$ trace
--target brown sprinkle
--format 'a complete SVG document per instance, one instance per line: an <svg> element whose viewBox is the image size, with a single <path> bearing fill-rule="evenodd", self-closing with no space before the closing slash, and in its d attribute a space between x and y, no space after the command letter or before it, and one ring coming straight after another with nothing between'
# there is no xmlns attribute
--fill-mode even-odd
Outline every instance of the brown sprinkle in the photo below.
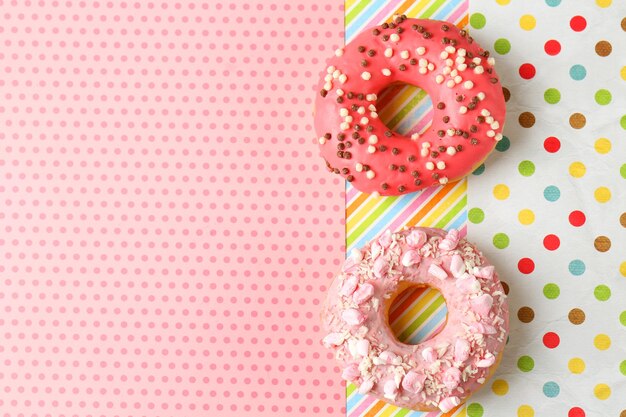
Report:
<svg viewBox="0 0 626 417"><path fill-rule="evenodd" d="M412 171L411 174L414 177L419 177L419 172L417 171Z"/></svg>
<svg viewBox="0 0 626 417"><path fill-rule="evenodd" d="M387 137L391 137L393 135L392 131L388 130L384 132L384 135Z"/></svg>
<svg viewBox="0 0 626 417"><path fill-rule="evenodd" d="M353 132L351 136L353 137L351 138L358 139L360 136L358 132Z"/></svg>
<svg viewBox="0 0 626 417"><path fill-rule="evenodd" d="M383 23L382 26L383 29L387 29L389 28L389 24L387 23Z"/></svg>
<svg viewBox="0 0 626 417"><path fill-rule="evenodd" d="M371 57L375 56L376 52L372 49L371 49L369 50L368 50L367 54L370 58Z"/></svg>
<svg viewBox="0 0 626 417"><path fill-rule="evenodd" d="M338 143L337 145L337 149L339 150L343 150L345 149L345 145L342 143Z"/></svg>
<svg viewBox="0 0 626 417"><path fill-rule="evenodd" d="M351 155L352 156L350 152L344 152L344 159L351 159Z"/></svg>
<svg viewBox="0 0 626 417"><path fill-rule="evenodd" d="M498 83L498 79L494 77L492 77L491 79L490 77L490 81L493 85L494 84Z"/></svg>
<svg viewBox="0 0 626 417"><path fill-rule="evenodd" d="M464 100L464 96L463 95L459 95L456 97L456 101L459 102L460 102Z"/></svg>
<svg viewBox="0 0 626 417"><path fill-rule="evenodd" d="M358 101L359 100L363 100L365 97L363 93L359 93L357 96Z"/></svg>
<svg viewBox="0 0 626 417"><path fill-rule="evenodd" d="M443 45L444 44L450 44L450 39L446 37L443 37L441 41Z"/></svg>
<svg viewBox="0 0 626 417"><path fill-rule="evenodd" d="M477 132L478 129L476 125L471 125L470 128L470 132L474 133Z"/></svg>
<svg viewBox="0 0 626 417"><path fill-rule="evenodd" d="M429 32L424 32L423 37L424 39L428 39L432 37L432 34Z"/></svg>
<svg viewBox="0 0 626 417"><path fill-rule="evenodd" d="M439 130L437 133L439 137L441 137L445 136L445 131L443 130Z"/></svg>
<svg viewBox="0 0 626 417"><path fill-rule="evenodd" d="M351 182L354 180L354 176L353 175L349 175L346 177L346 181Z"/></svg>
<svg viewBox="0 0 626 417"><path fill-rule="evenodd" d="M393 171L397 170L398 167L396 166L398 165L392 164L389 167L389 169Z"/></svg>
<svg viewBox="0 0 626 417"><path fill-rule="evenodd" d="M414 182L415 185L417 186L421 185L421 182L423 182L419 179L415 179Z"/></svg>
<svg viewBox="0 0 626 417"><path fill-rule="evenodd" d="M332 138L332 135L329 133L325 133L324 136L325 140L326 138L327 140Z"/></svg>
<svg viewBox="0 0 626 417"><path fill-rule="evenodd" d="M398 148L392 148L392 154L397 155L401 152L400 151Z"/></svg>
<svg viewBox="0 0 626 417"><path fill-rule="evenodd" d="M337 97L337 103L343 103L344 100L343 97Z"/></svg>
<svg viewBox="0 0 626 417"><path fill-rule="evenodd" d="M457 152L461 152L463 148L462 145L458 144L456 148Z"/></svg>
<svg viewBox="0 0 626 417"><path fill-rule="evenodd" d="M358 52L365 52L366 48L365 46L358 46Z"/></svg>
<svg viewBox="0 0 626 417"><path fill-rule="evenodd" d="M354 104L351 105L351 110L353 111L357 111L358 109L358 105Z"/></svg>
<svg viewBox="0 0 626 417"><path fill-rule="evenodd" d="M394 23L389 23L389 28L392 29L396 28L396 24Z"/></svg>
<svg viewBox="0 0 626 417"><path fill-rule="evenodd" d="M368 125L366 129L369 133L370 132L373 131L374 127L372 125Z"/></svg>
<svg viewBox="0 0 626 417"><path fill-rule="evenodd" d="M350 172L348 168L344 168L341 170L342 174L346 175Z"/></svg>
<svg viewBox="0 0 626 417"><path fill-rule="evenodd" d="M352 143L350 142L346 142L345 144L345 148L350 148L352 147Z"/></svg>
<svg viewBox="0 0 626 417"><path fill-rule="evenodd" d="M384 41L388 41L390 37L388 36L390 35L383 35L382 40Z"/></svg>
<svg viewBox="0 0 626 417"><path fill-rule="evenodd" d="M342 151L337 151L337 153L336 153L339 158L343 158L344 156L344 152Z"/></svg>
<svg viewBox="0 0 626 417"><path fill-rule="evenodd" d="M354 93L352 92L348 92L347 94L347 98L349 99L353 99L354 95Z"/></svg>
<svg viewBox="0 0 626 417"><path fill-rule="evenodd" d="M477 145L479 143L478 139L474 138L473 137L470 141L472 145Z"/></svg>
<svg viewBox="0 0 626 417"><path fill-rule="evenodd" d="M364 59L362 59L360 63L360 64L362 67L366 67L368 64L368 62Z"/></svg>
<svg viewBox="0 0 626 417"><path fill-rule="evenodd" d="M463 131L465 132L462 133L462 137L466 139L470 136L469 135L468 132Z"/></svg>
<svg viewBox="0 0 626 417"><path fill-rule="evenodd" d="M432 158L437 158L439 155L440 154L436 151L432 151L430 155L431 155Z"/></svg>
<svg viewBox="0 0 626 417"><path fill-rule="evenodd" d="M345 138L346 137L344 133L339 133L337 136L337 137L339 141L343 141Z"/></svg>
<svg viewBox="0 0 626 417"><path fill-rule="evenodd" d="M374 36L378 36L380 34L380 30L376 28L374 29L373 29L372 33Z"/></svg>
<svg viewBox="0 0 626 417"><path fill-rule="evenodd" d="M320 94L322 97L326 97L328 93L328 91L324 89L323 88L320 92Z"/></svg>
<svg viewBox="0 0 626 417"><path fill-rule="evenodd" d="M485 117L483 116L478 116L476 119L477 122L480 123L484 123L485 121Z"/></svg>
<svg viewBox="0 0 626 417"><path fill-rule="evenodd" d="M406 187L402 185L398 187L398 191L400 192L404 192L406 189Z"/></svg>
<svg viewBox="0 0 626 417"><path fill-rule="evenodd" d="M401 71L405 71L406 69L406 65L402 64L399 66L399 70Z"/></svg>
<svg viewBox="0 0 626 417"><path fill-rule="evenodd" d="M414 58L411 58L409 62L412 65L416 65L418 61Z"/></svg>
<svg viewBox="0 0 626 417"><path fill-rule="evenodd" d="M381 152L385 152L387 149L388 148L384 145L380 145L382 146L379 146L379 151Z"/></svg>
<svg viewBox="0 0 626 417"><path fill-rule="evenodd" d="M465 37L467 35L467 31L465 30L460 30L460 32L459 32L462 37Z"/></svg>
<svg viewBox="0 0 626 417"><path fill-rule="evenodd" d="M437 108L440 109L440 110L445 108L445 104L444 102L440 102L437 104Z"/></svg>
<svg viewBox="0 0 626 417"><path fill-rule="evenodd" d="M433 173L432 176L432 178L437 179L439 178L439 173Z"/></svg>
<svg viewBox="0 0 626 417"><path fill-rule="evenodd" d="M448 116L444 116L442 119L444 123L448 123L450 119L450 117Z"/></svg>
<svg viewBox="0 0 626 417"><path fill-rule="evenodd" d="M444 24L444 25L441 26L441 30L445 32L447 32L449 30L449 26Z"/></svg>
<svg viewBox="0 0 626 417"><path fill-rule="evenodd" d="M398 170L400 171L398 172L405 172L406 170L406 166L404 165L400 165Z"/></svg>
<svg viewBox="0 0 626 417"><path fill-rule="evenodd" d="M383 184L382 182L381 187L383 190L387 190L389 188L388 184L384 183Z"/></svg>
<svg viewBox="0 0 626 417"><path fill-rule="evenodd" d="M358 125L354 125L354 130L356 131L360 131L361 127L361 126L357 124Z"/></svg>
<svg viewBox="0 0 626 417"><path fill-rule="evenodd" d="M363 144L365 143L365 139L363 138L358 138L357 141L359 144Z"/></svg>
<svg viewBox="0 0 626 417"><path fill-rule="evenodd" d="M439 152L443 152L447 149L443 146L439 146L438 148Z"/></svg>
<svg viewBox="0 0 626 417"><path fill-rule="evenodd" d="M457 45L457 41L455 39L451 39L450 42L450 43L452 46L456 46Z"/></svg>
<svg viewBox="0 0 626 417"><path fill-rule="evenodd" d="M410 162L414 162L416 159L417 158L413 155L411 155L406 159Z"/></svg>

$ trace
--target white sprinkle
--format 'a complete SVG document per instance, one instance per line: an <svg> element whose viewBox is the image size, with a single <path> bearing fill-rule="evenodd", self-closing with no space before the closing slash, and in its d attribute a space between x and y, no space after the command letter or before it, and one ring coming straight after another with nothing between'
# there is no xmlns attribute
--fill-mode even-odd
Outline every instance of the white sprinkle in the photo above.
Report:
<svg viewBox="0 0 626 417"><path fill-rule="evenodd" d="M386 48L384 52L384 56L388 58L392 57L393 55L393 49L391 48Z"/></svg>
<svg viewBox="0 0 626 417"><path fill-rule="evenodd" d="M340 70L335 70L333 73L333 78L335 79L340 78L338 77L342 74Z"/></svg>
<svg viewBox="0 0 626 417"><path fill-rule="evenodd" d="M326 141L325 137L321 136L323 137L319 137L318 141L320 145L322 145L326 143Z"/></svg>
<svg viewBox="0 0 626 417"><path fill-rule="evenodd" d="M408 50L404 50L400 52L400 57L403 59L408 59L409 57L409 52Z"/></svg>
<svg viewBox="0 0 626 417"><path fill-rule="evenodd" d="M347 75L343 74L337 79L343 84L347 81Z"/></svg>
<svg viewBox="0 0 626 417"><path fill-rule="evenodd" d="M328 74L332 74L336 69L334 66L330 66L328 67L327 68L327 72Z"/></svg>
<svg viewBox="0 0 626 417"><path fill-rule="evenodd" d="M448 57L448 52L444 51L443 50L440 54L440 58L443 60L447 59Z"/></svg>
<svg viewBox="0 0 626 417"><path fill-rule="evenodd" d="M339 57L343 56L344 52L344 49L343 48L339 48L335 50L335 54L338 58Z"/></svg>
<svg viewBox="0 0 626 417"><path fill-rule="evenodd" d="M490 125L496 120L491 116L485 118L485 122Z"/></svg>
<svg viewBox="0 0 626 417"><path fill-rule="evenodd" d="M467 68L467 64L463 64L465 63L458 65L457 68L458 71L465 71Z"/></svg>
<svg viewBox="0 0 626 417"><path fill-rule="evenodd" d="M446 66L450 66L449 67L453 66L454 62L452 59L448 58L445 62Z"/></svg>
<svg viewBox="0 0 626 417"><path fill-rule="evenodd" d="M435 67L433 63L429 63L427 67L429 71L433 71L435 68Z"/></svg>
<svg viewBox="0 0 626 417"><path fill-rule="evenodd" d="M365 114L365 108L364 106L360 106L357 111L357 113L361 114L361 115Z"/></svg>
<svg viewBox="0 0 626 417"><path fill-rule="evenodd" d="M430 148L431 146L430 142L423 142L421 146L423 147L421 148Z"/></svg>
<svg viewBox="0 0 626 417"><path fill-rule="evenodd" d="M495 132L492 130L488 130L486 133L487 136L490 137L495 137Z"/></svg>
<svg viewBox="0 0 626 417"><path fill-rule="evenodd" d="M370 80L371 78L371 74L369 72L365 71L361 74L362 79L366 80Z"/></svg>
<svg viewBox="0 0 626 417"><path fill-rule="evenodd" d="M368 147L368 153L372 154L376 152L376 147L371 145L369 146Z"/></svg>
<svg viewBox="0 0 626 417"><path fill-rule="evenodd" d="M428 71L427 67L420 67L418 70L419 73L422 74L426 74Z"/></svg>
<svg viewBox="0 0 626 417"><path fill-rule="evenodd" d="M455 69L450 72L450 77L454 78L455 77L458 75L458 71Z"/></svg>
<svg viewBox="0 0 626 417"><path fill-rule="evenodd" d="M331 79L333 79L331 74L327 74L324 78L325 82L329 82L333 80Z"/></svg>
<svg viewBox="0 0 626 417"><path fill-rule="evenodd" d="M429 154L429 150L425 148L422 148L420 152L421 156L425 157L426 156Z"/></svg>
<svg viewBox="0 0 626 417"><path fill-rule="evenodd" d="M494 138L497 141L499 141L503 139L503 135L501 133L497 133Z"/></svg>
<svg viewBox="0 0 626 417"><path fill-rule="evenodd" d="M410 138L413 140L417 140L419 137L419 133L413 133Z"/></svg>
<svg viewBox="0 0 626 417"><path fill-rule="evenodd" d="M446 149L446 153L451 156L456 154L456 148L450 146Z"/></svg>
<svg viewBox="0 0 626 417"><path fill-rule="evenodd" d="M490 112L486 109L484 109L481 111L481 115L485 117L486 117L490 116Z"/></svg>
<svg viewBox="0 0 626 417"><path fill-rule="evenodd" d="M447 135L450 136L454 136L455 132L455 129L449 128L451 129L447 129Z"/></svg>
<svg viewBox="0 0 626 417"><path fill-rule="evenodd" d="M466 56L466 50L463 48L459 48L457 51L457 55L462 57Z"/></svg>
<svg viewBox="0 0 626 417"><path fill-rule="evenodd" d="M369 123L369 119L366 117L362 117L360 120L360 124L363 125L367 125Z"/></svg>
<svg viewBox="0 0 626 417"><path fill-rule="evenodd" d="M479 92L477 95L478 99L482 101L483 100L485 99L485 94L483 92Z"/></svg>
<svg viewBox="0 0 626 417"><path fill-rule="evenodd" d="M425 47L419 47L416 49L416 53L421 56L425 54L426 50Z"/></svg>
<svg viewBox="0 0 626 417"><path fill-rule="evenodd" d="M459 113L462 114L466 114L468 110L466 106L461 106L459 109Z"/></svg>
<svg viewBox="0 0 626 417"><path fill-rule="evenodd" d="M342 89L337 89L336 92L337 96L343 96L344 93Z"/></svg>
<svg viewBox="0 0 626 417"><path fill-rule="evenodd" d="M376 101L377 97L377 95L373 93L371 94L367 94L366 96L366 100L371 102L372 101Z"/></svg>
<svg viewBox="0 0 626 417"><path fill-rule="evenodd" d="M385 76L389 76L391 75L391 71L387 68L385 68L381 70L382 74Z"/></svg>
<svg viewBox="0 0 626 417"><path fill-rule="evenodd" d="M358 172L362 172L363 170L363 165L360 163L356 163L355 168L356 171Z"/></svg>
<svg viewBox="0 0 626 417"><path fill-rule="evenodd" d="M480 74L484 73L484 68L481 66L479 65L474 68L474 73L476 74Z"/></svg>
<svg viewBox="0 0 626 417"><path fill-rule="evenodd" d="M446 177L442 177L439 179L439 183L442 185L447 184L448 182L448 178Z"/></svg>
<svg viewBox="0 0 626 417"><path fill-rule="evenodd" d="M468 90L472 89L474 85L472 81L468 80L469 81L465 81L463 85L465 89L469 89Z"/></svg>
<svg viewBox="0 0 626 417"><path fill-rule="evenodd" d="M446 84L447 87L451 88L455 86L456 85L454 80L448 80L448 82Z"/></svg>
<svg viewBox="0 0 626 417"><path fill-rule="evenodd" d="M487 60L488 64L492 66L496 65L495 64L495 58L493 57L489 57Z"/></svg>
<svg viewBox="0 0 626 417"><path fill-rule="evenodd" d="M340 124L340 128L345 131L346 129L347 131L350 127L350 124L346 122L343 122Z"/></svg>
<svg viewBox="0 0 626 417"><path fill-rule="evenodd" d="M455 52L456 52L456 48L454 46L450 45L445 48L445 51L451 54Z"/></svg>
<svg viewBox="0 0 626 417"><path fill-rule="evenodd" d="M435 165L434 164L433 162L429 161L425 164L425 166L427 170L432 170L430 171L434 170Z"/></svg>
<svg viewBox="0 0 626 417"><path fill-rule="evenodd" d="M375 172L371 170L367 171L366 175L368 179L373 179L375 176Z"/></svg>
<svg viewBox="0 0 626 417"><path fill-rule="evenodd" d="M477 65L479 65L481 62L481 58L479 57L474 57L472 60L473 63Z"/></svg>
<svg viewBox="0 0 626 417"><path fill-rule="evenodd" d="M457 84L461 83L462 79L463 78L459 75L458 75L454 77L454 82Z"/></svg>
<svg viewBox="0 0 626 417"><path fill-rule="evenodd" d="M495 130L497 130L500 126L498 121L494 121L494 122L490 124L490 127Z"/></svg>
<svg viewBox="0 0 626 417"><path fill-rule="evenodd" d="M419 67L427 67L428 63L428 61L424 58L420 58L418 62Z"/></svg>
<svg viewBox="0 0 626 417"><path fill-rule="evenodd" d="M369 106L368 104L368 109L371 111L376 111L376 108L374 104L370 104Z"/></svg>
<svg viewBox="0 0 626 417"><path fill-rule="evenodd" d="M437 168L441 170L445 169L446 165L444 161L438 161L436 165Z"/></svg>
<svg viewBox="0 0 626 417"><path fill-rule="evenodd" d="M349 112L347 108L340 108L339 113L339 114L341 117L345 117L348 116Z"/></svg>
<svg viewBox="0 0 626 417"><path fill-rule="evenodd" d="M465 57L460 57L460 56L456 58L455 61L457 64L461 64L465 63Z"/></svg>
<svg viewBox="0 0 626 417"><path fill-rule="evenodd" d="M332 88L332 83L330 82L326 82L323 87L325 90L330 91Z"/></svg>
<svg viewBox="0 0 626 417"><path fill-rule="evenodd" d="M443 73L443 75L447 75L451 73L452 70L451 67L447 66L445 67L444 67L442 71Z"/></svg>
<svg viewBox="0 0 626 417"><path fill-rule="evenodd" d="M345 122L350 123L353 121L353 117L349 115L345 117L344 120Z"/></svg>
<svg viewBox="0 0 626 417"><path fill-rule="evenodd" d="M435 80L437 84L442 84L444 80L444 76L440 74L436 76Z"/></svg>
<svg viewBox="0 0 626 417"><path fill-rule="evenodd" d="M398 42L400 40L400 36L399 35L394 33L395 34L390 35L390 40L393 42Z"/></svg>
<svg viewBox="0 0 626 417"><path fill-rule="evenodd" d="M371 112L370 115L370 117L374 119L378 118L378 113L374 112Z"/></svg>
<svg viewBox="0 0 626 417"><path fill-rule="evenodd" d="M368 139L368 143L373 144L371 145L378 143L378 137L375 135L370 135Z"/></svg>

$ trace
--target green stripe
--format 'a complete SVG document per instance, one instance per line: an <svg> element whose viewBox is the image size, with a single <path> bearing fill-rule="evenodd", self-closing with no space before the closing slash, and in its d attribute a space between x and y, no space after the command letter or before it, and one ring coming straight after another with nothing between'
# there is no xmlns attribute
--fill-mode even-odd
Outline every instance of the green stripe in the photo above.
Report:
<svg viewBox="0 0 626 417"><path fill-rule="evenodd" d="M400 110L387 125L390 129L394 129L397 124L411 111L418 105L420 101L426 97L427 95L425 91L420 89L418 93L409 101L409 103Z"/></svg>
<svg viewBox="0 0 626 417"><path fill-rule="evenodd" d="M441 228L445 228L451 221L460 211L466 207L467 203L467 195L464 195L462 199L452 208L448 212L434 227Z"/></svg>
<svg viewBox="0 0 626 417"><path fill-rule="evenodd" d="M355 6L346 16L345 21L347 22L348 26L356 16L357 17L370 2L369 0L363 0L356 4Z"/></svg>
<svg viewBox="0 0 626 417"><path fill-rule="evenodd" d="M437 0L436 2L432 4L429 8L422 13L420 17L423 18L430 18L434 12L438 10L447 0Z"/></svg>
<svg viewBox="0 0 626 417"><path fill-rule="evenodd" d="M356 387L354 384L350 383L348 383L346 387L346 395L347 397L351 395L356 389Z"/></svg>
<svg viewBox="0 0 626 417"><path fill-rule="evenodd" d="M427 321L428 318L433 315L436 310L445 302L443 296L439 295L433 300L432 304L425 309L423 313L418 316L406 330L401 333L397 338L401 341L408 340L412 333L420 326Z"/></svg>
<svg viewBox="0 0 626 417"><path fill-rule="evenodd" d="M392 417L403 417L407 415L412 410L403 408L397 413Z"/></svg>
<svg viewBox="0 0 626 417"><path fill-rule="evenodd" d="M347 246L353 245L351 244L371 225L376 218L381 216L399 197L387 197L375 210L371 212L369 216L365 219L362 222L347 238Z"/></svg>

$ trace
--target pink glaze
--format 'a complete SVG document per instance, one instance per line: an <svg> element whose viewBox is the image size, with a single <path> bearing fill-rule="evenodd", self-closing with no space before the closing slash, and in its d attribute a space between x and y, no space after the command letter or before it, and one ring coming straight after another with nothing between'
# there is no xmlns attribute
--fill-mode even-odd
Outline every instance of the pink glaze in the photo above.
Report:
<svg viewBox="0 0 626 417"><path fill-rule="evenodd" d="M315 127L322 155L331 171L341 175L361 191L383 195L398 195L412 192L436 184L444 184L464 177L481 164L502 137L505 114L504 97L499 79L493 67L494 61L472 38L452 24L442 21L396 17L394 27L385 29L381 26L361 32L350 44L336 52L336 56L330 59L320 81L315 106ZM432 99L434 109L432 126L420 136L408 137L390 132L377 116L376 95L392 84L398 82L416 85L425 90Z"/></svg>
<svg viewBox="0 0 626 417"><path fill-rule="evenodd" d="M494 269L476 248L465 240L459 238L456 229L447 233L441 229L415 228L393 234L388 233L350 256L345 263L351 263L350 271L340 273L331 284L322 315L325 328L329 333L323 340L325 346L333 350L343 369L344 378L360 386L359 390L405 408L448 411L466 399L485 383L505 345L508 333L509 313L503 288ZM435 288L440 291L446 301L448 312L446 325L442 331L431 339L414 346L401 343L393 335L387 320L388 304L407 283ZM403 262L408 253L410 259L419 261ZM351 291L341 291L347 285ZM356 278L356 288L352 290Z"/></svg>

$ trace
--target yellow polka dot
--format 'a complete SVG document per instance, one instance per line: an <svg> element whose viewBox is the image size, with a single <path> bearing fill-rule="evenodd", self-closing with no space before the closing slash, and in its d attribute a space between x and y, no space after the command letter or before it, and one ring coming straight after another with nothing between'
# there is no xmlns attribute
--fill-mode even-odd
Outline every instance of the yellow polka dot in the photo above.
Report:
<svg viewBox="0 0 626 417"><path fill-rule="evenodd" d="M584 176L586 172L586 168L584 164L581 162L573 162L569 167L569 171L570 175L576 178L580 178Z"/></svg>
<svg viewBox="0 0 626 417"><path fill-rule="evenodd" d="M620 274L624 277L626 277L626 261L620 264L620 269L619 267Z"/></svg>
<svg viewBox="0 0 626 417"><path fill-rule="evenodd" d="M586 366L584 361L580 358L573 358L569 360L568 364L568 368L572 373L576 374L580 374L584 371Z"/></svg>
<svg viewBox="0 0 626 417"><path fill-rule="evenodd" d="M507 393L509 389L508 383L504 380L500 379L498 379L493 382L492 387L492 391L497 395L504 396L502 395L508 394Z"/></svg>
<svg viewBox="0 0 626 417"><path fill-rule="evenodd" d="M596 152L603 154L610 152L612 146L610 140L606 138L600 138L598 139L597 139L594 145Z"/></svg>
<svg viewBox="0 0 626 417"><path fill-rule="evenodd" d="M600 187L595 190L594 195L595 199L600 203L604 203L608 202L611 198L611 193L609 189L605 187Z"/></svg>
<svg viewBox="0 0 626 417"><path fill-rule="evenodd" d="M500 5L508 5L510 2L510 0L496 0L496 4L497 3Z"/></svg>
<svg viewBox="0 0 626 417"><path fill-rule="evenodd" d="M518 216L519 222L523 225L529 225L533 223L535 219L535 215L534 215L533 211L532 211L528 209L524 209L519 212Z"/></svg>
<svg viewBox="0 0 626 417"><path fill-rule="evenodd" d="M626 81L626 66L625 66L621 68L620 75L622 79Z"/></svg>
<svg viewBox="0 0 626 417"><path fill-rule="evenodd" d="M612 0L596 0L596 4L600 7L604 8L608 7L612 4Z"/></svg>
<svg viewBox="0 0 626 417"><path fill-rule="evenodd" d="M599 383L601 384L597 384L594 388L594 394L597 398L601 400L605 400L610 397L611 393L611 390L609 386L603 383Z"/></svg>
<svg viewBox="0 0 626 417"><path fill-rule="evenodd" d="M535 28L536 24L536 20L534 16L528 14L521 16L519 23L521 28L525 30L529 31Z"/></svg>
<svg viewBox="0 0 626 417"><path fill-rule="evenodd" d="M519 417L534 417L534 412L533 408L528 405L523 405L518 408L517 415Z"/></svg>
<svg viewBox="0 0 626 417"><path fill-rule="evenodd" d="M610 347L611 343L610 337L604 334L598 334L594 339L594 346L599 350L606 350Z"/></svg>
<svg viewBox="0 0 626 417"><path fill-rule="evenodd" d="M507 185L503 184L499 184L494 187L493 192L494 197L499 200L504 200L508 198L510 194L510 191Z"/></svg>

